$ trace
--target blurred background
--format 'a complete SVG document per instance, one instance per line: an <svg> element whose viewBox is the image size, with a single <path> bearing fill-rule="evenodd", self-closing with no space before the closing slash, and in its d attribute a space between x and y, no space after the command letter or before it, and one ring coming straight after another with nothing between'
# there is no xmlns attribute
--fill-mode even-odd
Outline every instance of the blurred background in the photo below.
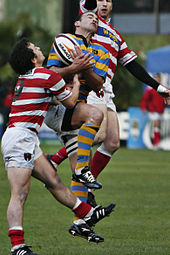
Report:
<svg viewBox="0 0 170 255"><path fill-rule="evenodd" d="M8 64L8 56L11 48L18 39L24 36L29 38L29 40L40 46L47 58L54 36L61 32L74 32L73 26L74 20L78 14L79 6L79 0L50 0L46 1L34 0L0 0L0 136L2 135L6 127L13 91L17 77ZM157 73L161 73L161 82L165 85L170 86L170 5L168 0L114 0L111 23L122 35L130 48L138 54L138 62L142 64L151 74ZM121 134L121 141L126 143L129 148L147 147L146 142L143 141L143 130L146 126L147 120L147 115L139 115L139 104L144 90L144 86L122 67L118 66L113 83L113 90L116 96L115 101L119 115ZM165 112L164 125L162 125L162 136L167 139L170 135L169 120L170 116L168 107ZM53 139L53 135L43 131L40 135L42 139L48 137ZM135 117L131 117L131 110L138 109ZM151 127L149 127L148 136L151 136Z"/></svg>

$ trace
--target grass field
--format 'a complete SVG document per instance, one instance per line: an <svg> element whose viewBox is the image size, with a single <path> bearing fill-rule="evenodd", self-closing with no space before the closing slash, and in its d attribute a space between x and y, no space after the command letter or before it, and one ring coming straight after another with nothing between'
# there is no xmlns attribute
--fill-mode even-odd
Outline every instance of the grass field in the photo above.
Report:
<svg viewBox="0 0 170 255"><path fill-rule="evenodd" d="M129 150L125 148L121 148L114 156L109 164L99 178L103 185L103 189L99 191L95 191L96 199L100 204L106 205L114 201L117 205L115 211L112 215L102 221L95 227L95 231L99 234L105 237L105 242L97 245L93 243L89 243L85 240L77 237L73 238L68 234L68 229L72 222L72 212L55 201L42 184L32 178L31 190L25 208L24 226L26 242L32 245L34 251L41 255L101 255L105 254L110 255L170 255L170 157L170 153L165 151L133 150ZM6 210L10 193L5 171L1 156L0 161L1 166L0 171L0 255L6 255L10 254L10 241L8 237L8 228L6 220ZM71 177L71 173L68 160L66 160L59 168L58 172L65 184L69 186ZM50 153L55 152L57 146L51 146L43 145L42 149Z"/></svg>

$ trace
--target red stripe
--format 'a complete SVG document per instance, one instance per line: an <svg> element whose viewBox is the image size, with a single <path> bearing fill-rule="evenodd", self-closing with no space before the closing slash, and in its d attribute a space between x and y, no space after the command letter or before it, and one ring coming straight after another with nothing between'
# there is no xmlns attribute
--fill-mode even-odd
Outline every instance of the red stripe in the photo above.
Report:
<svg viewBox="0 0 170 255"><path fill-rule="evenodd" d="M12 105L12 108L11 113L18 113L28 111L43 110L41 111L47 110L50 104L50 102L44 102L42 103L31 104L25 105L20 105L18 106Z"/></svg>
<svg viewBox="0 0 170 255"><path fill-rule="evenodd" d="M41 126L42 123L44 119L44 116L28 115L30 116L24 115L20 116L17 116L9 117L9 125L13 124L11 123L22 122L29 122L35 124L37 124Z"/></svg>
<svg viewBox="0 0 170 255"><path fill-rule="evenodd" d="M46 98L50 96L50 94L42 93L35 93L23 92L23 94L22 92L18 98L20 100L28 100L29 98L29 100L33 99L37 99ZM15 95L14 96L15 98Z"/></svg>

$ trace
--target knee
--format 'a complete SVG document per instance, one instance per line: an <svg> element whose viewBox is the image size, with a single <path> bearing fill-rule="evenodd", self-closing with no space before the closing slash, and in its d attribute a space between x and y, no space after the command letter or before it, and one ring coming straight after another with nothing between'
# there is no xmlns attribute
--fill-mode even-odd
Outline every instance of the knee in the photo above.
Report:
<svg viewBox="0 0 170 255"><path fill-rule="evenodd" d="M95 109L94 107L91 115L91 122L96 125L100 125L104 117L104 116L103 112L95 107Z"/></svg>
<svg viewBox="0 0 170 255"><path fill-rule="evenodd" d="M111 154L115 153L120 147L120 140L115 140L115 141L111 139L108 139L104 141L104 146L107 151Z"/></svg>
<svg viewBox="0 0 170 255"><path fill-rule="evenodd" d="M21 190L20 191L17 196L18 199L21 205L24 205L28 195L29 189L30 188L25 188Z"/></svg>

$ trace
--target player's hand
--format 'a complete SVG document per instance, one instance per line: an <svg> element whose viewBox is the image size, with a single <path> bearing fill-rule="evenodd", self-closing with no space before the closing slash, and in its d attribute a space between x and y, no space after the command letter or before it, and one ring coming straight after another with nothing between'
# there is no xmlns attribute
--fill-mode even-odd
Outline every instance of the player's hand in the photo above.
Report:
<svg viewBox="0 0 170 255"><path fill-rule="evenodd" d="M88 50L87 54L85 54L83 53L79 46L75 46L75 50L71 50L71 56L73 60L72 67L75 71L77 73L78 73L93 67L93 63L91 61L93 58Z"/></svg>
<svg viewBox="0 0 170 255"><path fill-rule="evenodd" d="M157 89L157 91L163 98L164 96L164 102L169 105L170 105L170 89L169 89L166 87L160 84Z"/></svg>

